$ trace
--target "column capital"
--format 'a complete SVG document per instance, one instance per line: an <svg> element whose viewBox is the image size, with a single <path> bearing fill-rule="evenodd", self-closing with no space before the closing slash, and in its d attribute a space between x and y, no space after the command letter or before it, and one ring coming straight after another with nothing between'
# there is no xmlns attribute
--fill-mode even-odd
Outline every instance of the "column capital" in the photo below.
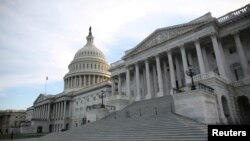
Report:
<svg viewBox="0 0 250 141"><path fill-rule="evenodd" d="M237 30L233 31L230 33L230 34L234 36L238 36L239 35L239 31Z"/></svg>
<svg viewBox="0 0 250 141"><path fill-rule="evenodd" d="M172 50L168 50L167 52L168 56L170 54L172 54Z"/></svg>
<svg viewBox="0 0 250 141"><path fill-rule="evenodd" d="M199 44L200 42L200 40L198 38L192 41L196 44Z"/></svg>
<svg viewBox="0 0 250 141"><path fill-rule="evenodd" d="M185 46L184 42L183 44L181 44L180 43L179 48L184 48Z"/></svg>
<svg viewBox="0 0 250 141"><path fill-rule="evenodd" d="M157 55L156 53L155 58L159 58L160 57L158 53Z"/></svg>
<svg viewBox="0 0 250 141"><path fill-rule="evenodd" d="M210 35L212 37L218 37L218 33L216 32L211 32Z"/></svg>

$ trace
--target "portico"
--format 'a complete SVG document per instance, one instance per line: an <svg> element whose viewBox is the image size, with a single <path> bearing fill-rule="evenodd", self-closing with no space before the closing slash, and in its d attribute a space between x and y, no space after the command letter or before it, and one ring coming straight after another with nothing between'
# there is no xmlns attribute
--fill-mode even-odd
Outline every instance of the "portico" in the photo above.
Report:
<svg viewBox="0 0 250 141"><path fill-rule="evenodd" d="M120 78L121 75L125 76L126 83L121 84L121 79L117 79L118 83L118 94L125 93L127 96L131 96L133 100L138 101L144 99L149 99L153 97L160 97L164 95L168 95L173 94L175 89L181 89L190 85L191 79L185 73L188 67L192 66L196 74L205 74L212 71L218 74L222 78L230 82L234 81L230 76L230 72L229 65L225 57L225 49L224 44L220 41L231 34L220 36L214 25L191 22L183 25L169 28L158 29L151 34L142 42L130 51L126 53L122 60L111 64L112 78ZM240 64L245 67L242 68L245 76L248 76L249 65L247 61L247 57L244 55L240 55ZM236 46L240 54L244 54L242 44L240 39L239 32L233 34ZM197 31L188 33L200 26L204 26L203 28ZM178 35L186 31L185 37ZM174 32L177 34L169 34L169 32ZM119 65L119 71L115 70ZM209 19L209 15L205 15ZM170 86L168 90L165 89ZM164 78L169 80L163 80Z"/></svg>

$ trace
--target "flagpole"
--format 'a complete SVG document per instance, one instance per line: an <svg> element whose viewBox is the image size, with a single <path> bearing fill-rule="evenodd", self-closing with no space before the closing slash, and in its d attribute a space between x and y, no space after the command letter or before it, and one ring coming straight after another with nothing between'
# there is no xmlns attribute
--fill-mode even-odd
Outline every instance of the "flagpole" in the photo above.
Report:
<svg viewBox="0 0 250 141"><path fill-rule="evenodd" d="M46 93L47 83L48 77L46 77L45 90L45 95Z"/></svg>

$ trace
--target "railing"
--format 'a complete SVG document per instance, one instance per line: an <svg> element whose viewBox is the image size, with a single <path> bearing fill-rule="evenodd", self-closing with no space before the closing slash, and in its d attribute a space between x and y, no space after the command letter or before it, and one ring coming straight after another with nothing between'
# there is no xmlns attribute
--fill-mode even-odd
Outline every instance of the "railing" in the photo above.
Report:
<svg viewBox="0 0 250 141"><path fill-rule="evenodd" d="M250 10L250 4L249 4L245 6L232 12L225 14L227 15L222 16L217 19L219 23L223 23L232 19L237 16L242 15L250 11L249 8Z"/></svg>
<svg viewBox="0 0 250 141"><path fill-rule="evenodd" d="M227 84L229 84L229 82L225 79L221 77L216 73L212 71L210 72L209 72L205 74L200 74L193 76L194 81L198 81L210 78L216 78L223 82Z"/></svg>
<svg viewBox="0 0 250 141"><path fill-rule="evenodd" d="M244 83L243 81L234 81L236 82L232 82L231 85L235 87L241 86L245 84Z"/></svg>
<svg viewBox="0 0 250 141"><path fill-rule="evenodd" d="M201 83L198 83L198 89L202 89L212 93L214 93L214 89L211 87Z"/></svg>
<svg viewBox="0 0 250 141"><path fill-rule="evenodd" d="M230 85L234 87L236 87L244 85L244 81L241 80L241 81L230 82L227 80L221 77L216 73L212 71L210 72L209 72L205 74L200 74L193 76L193 78L195 82L199 82L199 81L211 78L215 78L225 83L226 84Z"/></svg>

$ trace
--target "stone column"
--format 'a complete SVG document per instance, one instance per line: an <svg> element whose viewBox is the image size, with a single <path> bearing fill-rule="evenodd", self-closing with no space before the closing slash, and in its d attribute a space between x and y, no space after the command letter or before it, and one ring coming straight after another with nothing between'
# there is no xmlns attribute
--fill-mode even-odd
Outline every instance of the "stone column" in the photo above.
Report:
<svg viewBox="0 0 250 141"><path fill-rule="evenodd" d="M43 114L42 119L45 119L46 113L46 105L43 105Z"/></svg>
<svg viewBox="0 0 250 141"><path fill-rule="evenodd" d="M57 120L58 116L58 103L59 102L55 103L55 120Z"/></svg>
<svg viewBox="0 0 250 141"><path fill-rule="evenodd" d="M75 76L74 87L77 87L77 76Z"/></svg>
<svg viewBox="0 0 250 141"><path fill-rule="evenodd" d="M39 119L41 119L41 106L39 106Z"/></svg>
<svg viewBox="0 0 250 141"><path fill-rule="evenodd" d="M50 119L53 120L54 120L54 113L55 109L53 108L55 108L53 103L51 103L51 111L52 109Z"/></svg>
<svg viewBox="0 0 250 141"><path fill-rule="evenodd" d="M59 102L61 103L60 106L61 104L60 111L60 120L64 119L63 118L63 111L64 113L63 109L64 111L63 105L63 101Z"/></svg>
<svg viewBox="0 0 250 141"><path fill-rule="evenodd" d="M210 71L208 60L206 50L204 46L202 49L201 47L201 49L203 56L205 68L205 71L208 72Z"/></svg>
<svg viewBox="0 0 250 141"><path fill-rule="evenodd" d="M147 94L146 99L151 99L152 95L151 97L151 90L150 77L149 63L147 59L145 61L146 75L147 89Z"/></svg>
<svg viewBox="0 0 250 141"><path fill-rule="evenodd" d="M175 59L176 73L178 84L179 87L183 86L182 85L181 74L180 69L180 65L179 61L178 56L175 56L174 59Z"/></svg>
<svg viewBox="0 0 250 141"><path fill-rule="evenodd" d="M39 117L40 115L40 108L39 110L40 107L38 105L37 110L37 119L41 118Z"/></svg>
<svg viewBox="0 0 250 141"><path fill-rule="evenodd" d="M121 87L121 74L119 74L118 77L118 94L121 95L122 94Z"/></svg>
<svg viewBox="0 0 250 141"><path fill-rule="evenodd" d="M191 81L189 77L185 74L186 70L188 69L187 58L184 46L182 46L180 47L182 59L183 64L183 68L184 72L185 80L186 85L190 83L191 83Z"/></svg>
<svg viewBox="0 0 250 141"><path fill-rule="evenodd" d="M136 80L136 99L137 101L141 100L140 89L140 84L139 80L140 82L139 75L139 65L137 62L135 65Z"/></svg>
<svg viewBox="0 0 250 141"><path fill-rule="evenodd" d="M89 83L88 86L92 85L91 84L91 75L89 75L88 82Z"/></svg>
<svg viewBox="0 0 250 141"><path fill-rule="evenodd" d="M226 79L227 79L225 67L224 53L222 47L220 47L216 36L214 33L212 36L211 34L211 38L215 54L216 58L217 65L219 70L220 76Z"/></svg>
<svg viewBox="0 0 250 141"><path fill-rule="evenodd" d="M86 75L82 76L84 77L84 84L83 84L85 88L86 86Z"/></svg>
<svg viewBox="0 0 250 141"><path fill-rule="evenodd" d="M165 90L166 95L169 94L169 88L170 90L169 83L170 85L169 80L170 80L169 75L167 68L166 61L163 61L163 68L165 76L162 77L165 79L165 88L166 92Z"/></svg>
<svg viewBox="0 0 250 141"><path fill-rule="evenodd" d="M45 115L45 105L43 105L42 108L42 119L44 119Z"/></svg>
<svg viewBox="0 0 250 141"><path fill-rule="evenodd" d="M236 45L237 51L239 56L240 62L243 72L243 73L245 77L245 78L249 78L250 76L250 68L245 52L239 36L239 33L237 32L235 33L234 34L234 38Z"/></svg>
<svg viewBox="0 0 250 141"><path fill-rule="evenodd" d="M157 96L159 96L157 97L163 96L163 86L162 73L160 59L158 54L156 57L157 72L158 79L159 91Z"/></svg>
<svg viewBox="0 0 250 141"><path fill-rule="evenodd" d="M197 53L199 66L200 70L200 74L205 74L206 73L205 68L204 62L201 50L200 44L198 40L196 40L195 43L196 51Z"/></svg>
<svg viewBox="0 0 250 141"><path fill-rule="evenodd" d="M71 81L71 88L73 88L73 77L70 77Z"/></svg>
<svg viewBox="0 0 250 141"><path fill-rule="evenodd" d="M38 119L41 119L41 107L40 105L38 109L39 111Z"/></svg>
<svg viewBox="0 0 250 141"><path fill-rule="evenodd" d="M60 111L61 107L60 100L57 105L58 105L57 114L57 119L60 120Z"/></svg>
<svg viewBox="0 0 250 141"><path fill-rule="evenodd" d="M50 104L49 102L48 107L47 119L50 120Z"/></svg>
<svg viewBox="0 0 250 141"><path fill-rule="evenodd" d="M79 86L82 87L82 75L80 75L79 78Z"/></svg>
<svg viewBox="0 0 250 141"><path fill-rule="evenodd" d="M60 107L59 106L59 102L57 102L57 107L56 111L57 115L56 113L56 118L58 121L59 115L59 111Z"/></svg>
<svg viewBox="0 0 250 141"><path fill-rule="evenodd" d="M67 78L67 88L69 88L69 78Z"/></svg>
<svg viewBox="0 0 250 141"><path fill-rule="evenodd" d="M32 118L36 119L36 107L34 107L33 113L33 117Z"/></svg>
<svg viewBox="0 0 250 141"><path fill-rule="evenodd" d="M66 99L64 102L64 108L63 115L63 119L66 119Z"/></svg>
<svg viewBox="0 0 250 141"><path fill-rule="evenodd" d="M126 90L127 96L131 96L130 89L130 71L128 66L126 69Z"/></svg>
<svg viewBox="0 0 250 141"><path fill-rule="evenodd" d="M54 116L53 117L55 121L56 119L56 103L54 103L54 107L53 112Z"/></svg>
<svg viewBox="0 0 250 141"><path fill-rule="evenodd" d="M44 105L42 105L41 108L41 119L44 119L44 115L45 111L44 109Z"/></svg>
<svg viewBox="0 0 250 141"><path fill-rule="evenodd" d="M113 76L112 79L112 85L111 90L113 96L115 93L115 81L114 77L116 76Z"/></svg>
<svg viewBox="0 0 250 141"><path fill-rule="evenodd" d="M95 75L93 75L92 79L92 83L95 84Z"/></svg>
<svg viewBox="0 0 250 141"><path fill-rule="evenodd" d="M169 67L170 71L171 83L172 90L174 88L176 88L176 83L174 69L172 57L172 54L170 50L167 54L168 54ZM172 92L171 92L172 94L174 93Z"/></svg>
<svg viewBox="0 0 250 141"><path fill-rule="evenodd" d="M158 82L157 75L156 64L152 64L152 83L153 81L152 85L153 87L152 88L153 90L152 97L157 97L158 87Z"/></svg>

